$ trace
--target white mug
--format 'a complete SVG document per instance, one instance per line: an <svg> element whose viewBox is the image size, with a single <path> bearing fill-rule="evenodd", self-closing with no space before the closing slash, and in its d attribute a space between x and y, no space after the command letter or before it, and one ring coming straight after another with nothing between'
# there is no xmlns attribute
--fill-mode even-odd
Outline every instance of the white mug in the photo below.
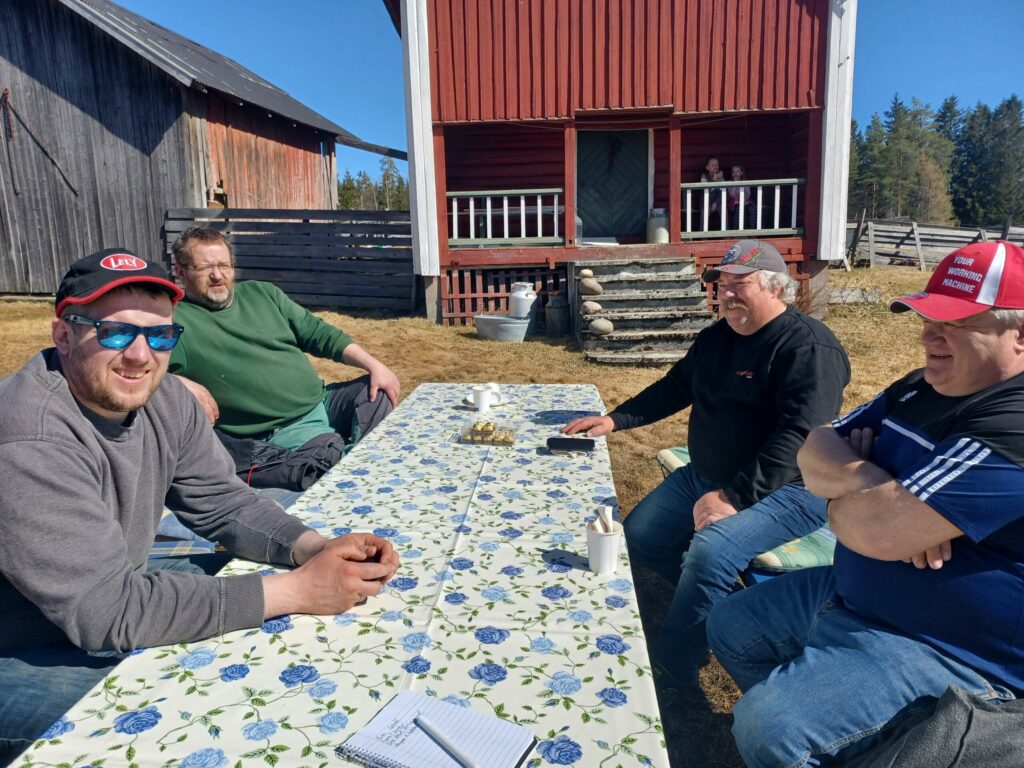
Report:
<svg viewBox="0 0 1024 768"><path fill-rule="evenodd" d="M615 572L618 562L623 528L620 522L614 521L612 525L612 531L608 533L598 530L593 522L589 523L586 529L589 567L591 571L599 575L605 575Z"/></svg>
<svg viewBox="0 0 1024 768"><path fill-rule="evenodd" d="M482 386L491 392L491 404L498 404L501 400L500 386L494 382L490 382Z"/></svg>
<svg viewBox="0 0 1024 768"><path fill-rule="evenodd" d="M483 413L489 410L492 401L493 395L492 391L485 385L477 385L472 387L472 398L474 405L479 413Z"/></svg>

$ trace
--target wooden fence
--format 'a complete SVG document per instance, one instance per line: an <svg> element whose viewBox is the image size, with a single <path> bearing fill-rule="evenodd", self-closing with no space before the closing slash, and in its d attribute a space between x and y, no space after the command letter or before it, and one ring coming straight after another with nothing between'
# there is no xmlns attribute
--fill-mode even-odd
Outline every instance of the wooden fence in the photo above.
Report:
<svg viewBox="0 0 1024 768"><path fill-rule="evenodd" d="M934 269L938 262L952 251L973 242L1002 239L1024 246L1024 227L1005 225L1001 227L961 228L946 226L919 224L915 222L901 221L869 220L848 224L848 258L853 265L875 266L879 264L917 266L922 269Z"/></svg>
<svg viewBox="0 0 1024 768"><path fill-rule="evenodd" d="M533 323L530 329L530 333L542 331L545 323L545 306L554 291L564 291L566 276L564 264L551 268L547 266L518 266L496 267L447 267L442 269L441 294L442 324L447 325L472 325L474 314L508 314L512 282L527 282L533 285L538 295Z"/></svg>
<svg viewBox="0 0 1024 768"><path fill-rule="evenodd" d="M256 209L172 209L167 211L164 224L164 253L170 264L172 243L184 230L196 226L206 226L226 234L235 254L238 280L255 279L274 283L294 300L306 307L341 309L383 309L403 313L414 312L417 302L415 276L413 270L410 214L406 212Z"/></svg>

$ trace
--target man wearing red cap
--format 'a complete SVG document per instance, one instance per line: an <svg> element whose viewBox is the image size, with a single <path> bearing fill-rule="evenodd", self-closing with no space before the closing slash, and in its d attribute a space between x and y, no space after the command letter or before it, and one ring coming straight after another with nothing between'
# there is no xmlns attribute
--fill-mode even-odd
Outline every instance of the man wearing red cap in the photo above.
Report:
<svg viewBox="0 0 1024 768"><path fill-rule="evenodd" d="M921 318L925 365L891 385L875 399L810 434L797 459L809 490L829 500L830 522L838 540L834 568L811 569L781 577L725 600L711 613L707 633L717 657L745 693L734 709L734 736L748 766L803 766L834 754L844 761L882 739L897 723L931 705L951 685L987 700L1008 700L1024 693L1024 250L1007 242L968 245L944 258L923 292L892 302L892 312L915 311Z"/></svg>
<svg viewBox="0 0 1024 768"><path fill-rule="evenodd" d="M356 533L328 541L271 501L252 492L234 474L233 464L210 427L201 406L175 377L167 376L168 358L184 329L171 321L173 306L183 295L162 267L121 249L110 249L74 262L59 286L52 332L54 346L31 359L19 372L0 381L0 460L5 476L0 491L0 691L17 693L0 697L0 765L25 748L134 648L193 641L261 624L265 618L288 613L332 614L345 611L363 596L377 593L397 568L398 558L388 541ZM189 527L241 557L298 567L284 574L211 577L222 556L207 569L179 558L148 562L147 555L166 501Z"/></svg>

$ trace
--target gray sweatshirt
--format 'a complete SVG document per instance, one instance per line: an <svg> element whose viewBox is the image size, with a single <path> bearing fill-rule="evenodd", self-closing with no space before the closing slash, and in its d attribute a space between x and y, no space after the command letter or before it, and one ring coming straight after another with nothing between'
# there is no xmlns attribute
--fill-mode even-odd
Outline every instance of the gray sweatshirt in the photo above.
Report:
<svg viewBox="0 0 1024 768"><path fill-rule="evenodd" d="M308 528L271 501L251 492L234 474L233 464L208 424L199 404L175 377L167 375L145 406L132 414L125 425L117 425L80 406L67 387L55 349L48 349L31 359L18 373L0 380L0 652L44 644L69 642L87 650L116 650L192 641L262 624L263 616L262 582L259 573L221 578L174 572L145 573L146 558L165 502L196 532L246 559L290 565L293 544Z"/></svg>

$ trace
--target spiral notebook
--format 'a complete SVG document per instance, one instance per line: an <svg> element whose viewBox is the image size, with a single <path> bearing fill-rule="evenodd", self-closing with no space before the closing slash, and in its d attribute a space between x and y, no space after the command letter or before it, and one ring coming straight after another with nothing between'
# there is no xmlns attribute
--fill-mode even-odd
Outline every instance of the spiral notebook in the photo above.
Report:
<svg viewBox="0 0 1024 768"><path fill-rule="evenodd" d="M448 703L442 700L413 691L402 691L397 694L362 728L339 745L335 751L338 756L374 768L462 768L467 765L482 768L516 768L522 765L537 742L533 733L525 727L497 717ZM424 718L454 750L450 751L415 722L417 718Z"/></svg>

